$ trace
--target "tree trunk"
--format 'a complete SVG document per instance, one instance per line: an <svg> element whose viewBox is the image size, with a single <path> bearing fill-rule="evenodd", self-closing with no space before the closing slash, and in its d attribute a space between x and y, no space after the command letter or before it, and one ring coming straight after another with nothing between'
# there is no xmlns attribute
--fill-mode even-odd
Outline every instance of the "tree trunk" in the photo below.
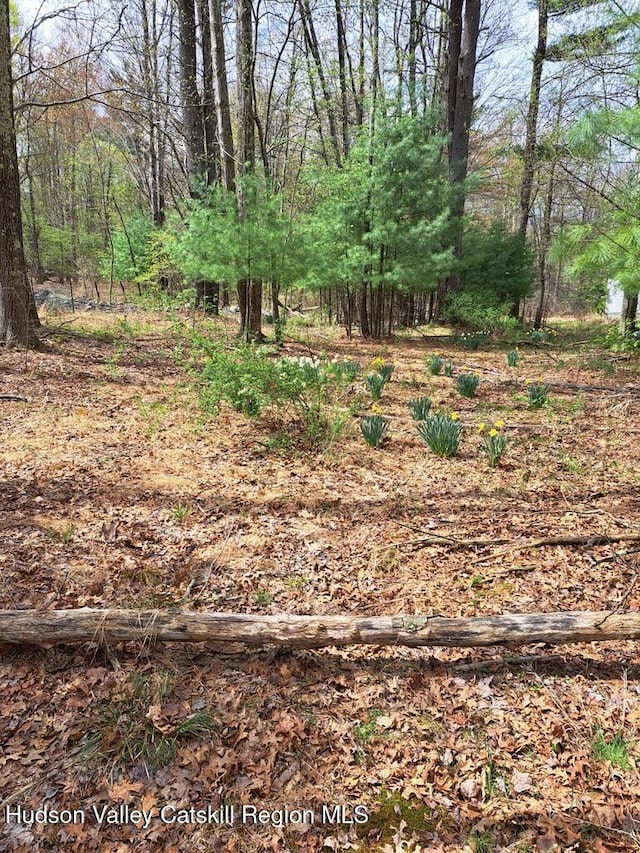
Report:
<svg viewBox="0 0 640 853"><path fill-rule="evenodd" d="M215 99L214 70L210 13L208 0L197 0L198 14L200 20L203 64L203 98L202 102L205 150L205 161L207 185L211 186L220 182L221 169L220 164L221 159L218 141L219 137Z"/></svg>
<svg viewBox="0 0 640 853"><path fill-rule="evenodd" d="M447 118L447 130L450 136L448 153L450 181L453 190L450 214L453 226L454 255L459 261L462 257L462 218L464 214L466 196L465 183L467 177L470 133L474 102L474 84L477 59L477 46L480 24L481 0L451 0L449 11L449 49L447 63L446 110ZM455 271L439 286L436 311L440 316L444 307L447 293L458 289L461 285L459 274Z"/></svg>
<svg viewBox="0 0 640 853"><path fill-rule="evenodd" d="M215 77L217 117L217 124L220 134L221 149L220 158L222 186L231 192L235 191L235 168L230 105L226 67L226 61L221 0L210 0L211 23L214 49L213 54Z"/></svg>
<svg viewBox="0 0 640 853"><path fill-rule="evenodd" d="M539 643L559 645L584 642L640 639L640 614L635 612L570 612L527 614L508 614L484 617L454 618L419 616L303 616L286 614L270 616L226 613L83 609L55 611L19 610L0 611L0 643L27 644L46 647L61 643L108 643L138 641L146 642L243 643L253 646L268 644L292 648L316 648L367 644L418 647L458 647L515 646Z"/></svg>
<svg viewBox="0 0 640 853"><path fill-rule="evenodd" d="M11 51L8 1L0 0L0 259L0 343L7 345L31 345L36 342L34 330L39 323L33 293L27 276L22 231L21 204L14 118L11 64Z"/></svg>
<svg viewBox="0 0 640 853"><path fill-rule="evenodd" d="M182 104L183 123L186 145L186 169L191 193L194 198L200 196L205 176L204 128L202 118L202 106L197 84L196 27L195 7L194 0L178 0L179 26L180 88Z"/></svg>
<svg viewBox="0 0 640 853"><path fill-rule="evenodd" d="M623 298L623 304L619 322L620 333L624 336L630 335L636 331L637 326L638 294L629 295L625 294Z"/></svg>
<svg viewBox="0 0 640 853"><path fill-rule="evenodd" d="M520 210L519 233L526 236L530 216L534 177L536 165L535 154L537 139L537 125L540 101L542 73L547 49L548 17L549 9L547 0L537 0L538 12L538 33L536 49L534 53L531 83L526 123L525 142L523 156L523 171L520 190ZM512 317L518 318L520 311L520 302L516 299L511 307L510 313Z"/></svg>
<svg viewBox="0 0 640 853"><path fill-rule="evenodd" d="M540 242L538 254L538 302L534 319L534 329L542 329L545 311L547 284L547 260L551 238L551 223L554 189L554 168L552 164L548 184L540 236Z"/></svg>
<svg viewBox="0 0 640 853"><path fill-rule="evenodd" d="M238 174L241 179L236 186L239 219L243 222L247 215L245 191L242 179L245 175L252 175L255 167L255 126L253 92L253 15L252 0L237 0L237 45L236 49L237 71L238 147ZM248 278L238 281L238 297L241 321L240 336L249 342L263 340L261 326L262 304L262 282L251 279L250 268L250 259L248 259Z"/></svg>

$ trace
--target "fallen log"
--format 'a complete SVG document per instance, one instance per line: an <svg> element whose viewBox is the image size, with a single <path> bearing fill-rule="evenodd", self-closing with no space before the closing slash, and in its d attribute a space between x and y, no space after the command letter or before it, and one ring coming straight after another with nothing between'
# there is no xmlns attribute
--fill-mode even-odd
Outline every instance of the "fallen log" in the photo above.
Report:
<svg viewBox="0 0 640 853"><path fill-rule="evenodd" d="M524 614L507 614L484 617L458 618L410 615L364 617L356 616L253 615L232 613L107 610L83 608L56 611L18 610L0 611L0 643L48 646L63 643L113 643L127 641L208 643L244 643L251 646L270 644L294 648L315 648L367 644L375 645L476 647L500 645L517 646L534 643L558 644L640 638L640 612L567 612Z"/></svg>

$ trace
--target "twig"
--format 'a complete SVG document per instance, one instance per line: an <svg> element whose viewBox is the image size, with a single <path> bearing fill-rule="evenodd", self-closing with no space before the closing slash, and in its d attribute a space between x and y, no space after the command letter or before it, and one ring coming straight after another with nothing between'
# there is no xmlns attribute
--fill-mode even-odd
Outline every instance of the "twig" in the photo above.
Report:
<svg viewBox="0 0 640 853"><path fill-rule="evenodd" d="M29 399L23 396L12 394L0 394L0 400L3 401L28 402L29 402Z"/></svg>
<svg viewBox="0 0 640 853"><path fill-rule="evenodd" d="M481 547L495 545L508 544L507 548L474 561L470 565L505 554L509 553L513 550L535 548L550 546L577 546L581 545L596 546L622 541L640 541L640 533L634 534L598 534L578 536L561 536L549 537L520 541L516 540L511 542L505 539L495 538L480 538L463 540L431 533L429 535L401 542L394 542L371 549L375 552L387 548L402 547L420 544L424 547L432 545L442 544L454 547Z"/></svg>
<svg viewBox="0 0 640 853"><path fill-rule="evenodd" d="M455 665L452 668L456 671L472 671L481 670L487 667L518 665L537 662L546 663L559 660L564 662L564 656L556 654L550 655L543 655L523 655L479 661L467 664Z"/></svg>
<svg viewBox="0 0 640 853"><path fill-rule="evenodd" d="M472 561L469 565L475 565L497 557L509 554L512 550L534 548L549 546L577 546L581 545L594 546L603 545L618 541L640 541L640 533L638 534L618 534L583 536L569 536L549 537L517 543L517 541L512 543L506 548ZM501 540L495 540L496 544L501 544Z"/></svg>

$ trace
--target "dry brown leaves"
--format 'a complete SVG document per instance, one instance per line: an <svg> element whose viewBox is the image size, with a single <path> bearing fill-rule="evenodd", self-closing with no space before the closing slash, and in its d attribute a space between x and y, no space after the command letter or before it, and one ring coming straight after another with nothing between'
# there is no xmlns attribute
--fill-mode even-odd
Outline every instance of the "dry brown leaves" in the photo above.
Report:
<svg viewBox="0 0 640 853"><path fill-rule="evenodd" d="M638 608L638 556L631 545L526 548L531 537L635 532L640 521L638 395L612 392L638 386L638 367L620 361L609 378L580 350L552 359L532 348L517 371L507 371L501 351L471 353L411 339L387 345L311 337L310 346L366 363L381 354L397 367L381 403L394 422L383 450L369 450L354 430L323 456L266 453L263 428L225 409L217 420L203 422L184 374L170 357L170 333L158 318L153 333L119 341L74 338L53 343L50 352L0 355L0 392L27 396L30 402L0 402L0 495L2 607L177 607L240 612L474 615L518 611ZM313 652L165 647L5 649L1 666L0 851L342 850L417 851L607 851L640 849L636 734L640 715L638 668L633 644L567 647L545 662L545 648L524 649L524 662L494 667L504 651L356 649ZM422 444L407 416L406 401L426 392L442 407L458 411L467 428L458 459L436 460ZM435 351L482 372L479 397L463 401L445 377L428 377L423 357ZM477 452L477 423L505 419L511 442L503 466L492 472ZM4 809L84 809L85 823L17 823ZM159 820L159 809L219 809L224 803L236 806L234 823ZM520 398L525 377L555 382L552 405L532 414ZM144 737L161 744L174 738L175 753L164 767L144 757L117 758ZM593 756L596 733L610 740L620 732L630 745L625 769ZM242 805L271 811L312 809L314 821L239 821ZM213 726L205 737L176 735L198 714L208 712ZM447 547L447 539L506 538L508 546ZM356 804L367 806L369 822L333 823L327 818L352 820ZM94 819L105 808L124 809L111 824ZM577 394L561 383L611 386ZM442 544L420 545L422 535L444 538Z"/></svg>

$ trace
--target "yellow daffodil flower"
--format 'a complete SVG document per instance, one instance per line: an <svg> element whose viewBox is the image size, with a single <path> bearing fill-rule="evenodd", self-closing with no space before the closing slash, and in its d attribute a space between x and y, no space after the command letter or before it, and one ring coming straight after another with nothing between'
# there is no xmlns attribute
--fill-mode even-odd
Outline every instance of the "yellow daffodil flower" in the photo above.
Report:
<svg viewBox="0 0 640 853"><path fill-rule="evenodd" d="M452 412L450 416L450 419L454 421L457 420L459 420L460 417L458 413L456 412Z"/></svg>
<svg viewBox="0 0 640 853"><path fill-rule="evenodd" d="M498 431L494 428L493 428L489 431L489 435L492 437L494 437L498 435Z"/></svg>
<svg viewBox="0 0 640 853"><path fill-rule="evenodd" d="M505 424L505 422L501 420L496 420L494 424L495 427L501 429L499 428L504 428Z"/></svg>

